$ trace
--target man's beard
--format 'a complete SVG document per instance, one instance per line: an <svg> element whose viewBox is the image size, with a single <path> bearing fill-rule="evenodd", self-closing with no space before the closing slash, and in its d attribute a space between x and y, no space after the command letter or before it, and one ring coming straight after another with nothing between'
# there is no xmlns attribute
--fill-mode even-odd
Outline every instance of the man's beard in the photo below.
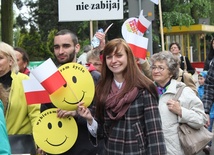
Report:
<svg viewBox="0 0 214 155"><path fill-rule="evenodd" d="M72 62L76 61L75 62L77 61L74 60L76 56L75 50L69 55L68 59L66 59L62 61L57 59L55 55L55 57L57 61L58 64L61 65Z"/></svg>

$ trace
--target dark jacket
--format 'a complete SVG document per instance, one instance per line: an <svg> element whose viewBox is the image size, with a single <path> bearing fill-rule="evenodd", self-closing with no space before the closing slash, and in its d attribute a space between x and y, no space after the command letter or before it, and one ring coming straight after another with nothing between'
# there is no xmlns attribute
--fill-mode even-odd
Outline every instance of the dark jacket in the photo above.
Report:
<svg viewBox="0 0 214 155"><path fill-rule="evenodd" d="M208 71L210 67L210 66L213 62L213 59L209 59L207 58L204 63L204 69L202 69Z"/></svg>
<svg viewBox="0 0 214 155"><path fill-rule="evenodd" d="M151 94L146 90L141 90L135 100L131 103L129 109L121 119L116 121L112 121L108 116L106 112L104 112L104 132L105 146L106 150L105 151L105 155L167 155L166 150L163 132L162 131L161 119L158 108L158 100L151 96Z"/></svg>
<svg viewBox="0 0 214 155"><path fill-rule="evenodd" d="M193 75L195 72L195 70L192 66L188 58L188 57L185 56L186 66L187 67L186 70ZM181 60L180 63L180 67L183 71L185 69L184 60L183 56L181 56L180 59Z"/></svg>
<svg viewBox="0 0 214 155"><path fill-rule="evenodd" d="M214 102L214 63L212 63L209 68L205 81L204 88L204 95L202 101L204 105L205 111L205 113L209 114L210 112L211 107L213 102ZM214 58L211 60L214 61Z"/></svg>

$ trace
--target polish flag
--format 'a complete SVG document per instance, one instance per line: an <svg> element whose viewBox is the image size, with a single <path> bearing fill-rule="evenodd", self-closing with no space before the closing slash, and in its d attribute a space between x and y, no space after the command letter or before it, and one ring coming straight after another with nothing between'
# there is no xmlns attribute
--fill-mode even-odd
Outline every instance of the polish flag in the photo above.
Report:
<svg viewBox="0 0 214 155"><path fill-rule="evenodd" d="M127 39L126 37L126 41L129 45L132 50L133 53L135 57L144 59L146 58L147 50L148 42L148 38L146 38L142 36L132 33L129 33Z"/></svg>
<svg viewBox="0 0 214 155"><path fill-rule="evenodd" d="M144 17L143 14L143 10L142 10L139 17L137 24L137 25L138 30L142 33L145 33L149 26L150 26L151 22Z"/></svg>
<svg viewBox="0 0 214 155"><path fill-rule="evenodd" d="M66 84L66 82L65 80L59 71L56 66L50 58L44 62L40 65L31 71L31 72L34 76L41 84L50 95L62 86Z"/></svg>
<svg viewBox="0 0 214 155"><path fill-rule="evenodd" d="M86 64L86 68L87 67L89 72L96 70L96 69L93 64Z"/></svg>
<svg viewBox="0 0 214 155"><path fill-rule="evenodd" d="M26 100L28 105L29 104L34 104L38 103L36 104L46 103L50 103L51 101L49 97L49 94L48 93L37 80L33 75L34 74L30 73L30 79L24 80L22 81L24 89Z"/></svg>
<svg viewBox="0 0 214 155"><path fill-rule="evenodd" d="M149 0L151 1L157 5L159 4L159 0Z"/></svg>

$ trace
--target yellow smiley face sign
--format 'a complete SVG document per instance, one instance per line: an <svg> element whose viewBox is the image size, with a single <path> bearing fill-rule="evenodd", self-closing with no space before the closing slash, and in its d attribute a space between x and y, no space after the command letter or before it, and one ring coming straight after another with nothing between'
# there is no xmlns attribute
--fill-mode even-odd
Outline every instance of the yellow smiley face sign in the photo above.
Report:
<svg viewBox="0 0 214 155"><path fill-rule="evenodd" d="M50 98L53 104L57 107L61 109L68 110L76 110L77 108L77 104L80 102L84 102L84 106L87 107L90 105L93 99L95 91L95 87L93 79L90 73L87 69L86 67L77 63L66 63L58 68L62 75L66 81L66 85L60 88L50 95Z"/></svg>
<svg viewBox="0 0 214 155"><path fill-rule="evenodd" d="M55 108L51 108L41 113L36 122L33 128L33 133L34 139L37 145L44 151L48 153L55 154L60 154L65 152L71 148L74 144L77 138L78 132L78 130L76 122L73 117L59 118L57 116L57 109Z"/></svg>

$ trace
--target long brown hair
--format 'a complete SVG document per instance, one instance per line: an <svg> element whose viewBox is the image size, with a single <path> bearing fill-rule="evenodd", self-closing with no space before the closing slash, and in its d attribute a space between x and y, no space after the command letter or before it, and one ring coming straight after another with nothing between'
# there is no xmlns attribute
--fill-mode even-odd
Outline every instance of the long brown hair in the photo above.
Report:
<svg viewBox="0 0 214 155"><path fill-rule="evenodd" d="M108 42L105 47L103 51L103 63L101 73L101 78L99 82L96 87L95 95L96 109L96 117L102 119L103 119L103 113L105 106L105 102L108 95L110 91L112 82L114 77L113 78L113 73L111 72L107 66L106 61L106 56L112 54L110 53L115 52L117 53L122 48L124 49L127 55L128 60L127 61L127 66L123 73L123 74L126 84L124 88L119 95L118 98L123 98L124 95L135 87L137 87L140 89L147 89L154 97L158 99L158 95L156 89L156 88L151 80L146 77L139 69L136 62L135 58L132 52L132 51L128 45L124 40L120 38L116 38Z"/></svg>

